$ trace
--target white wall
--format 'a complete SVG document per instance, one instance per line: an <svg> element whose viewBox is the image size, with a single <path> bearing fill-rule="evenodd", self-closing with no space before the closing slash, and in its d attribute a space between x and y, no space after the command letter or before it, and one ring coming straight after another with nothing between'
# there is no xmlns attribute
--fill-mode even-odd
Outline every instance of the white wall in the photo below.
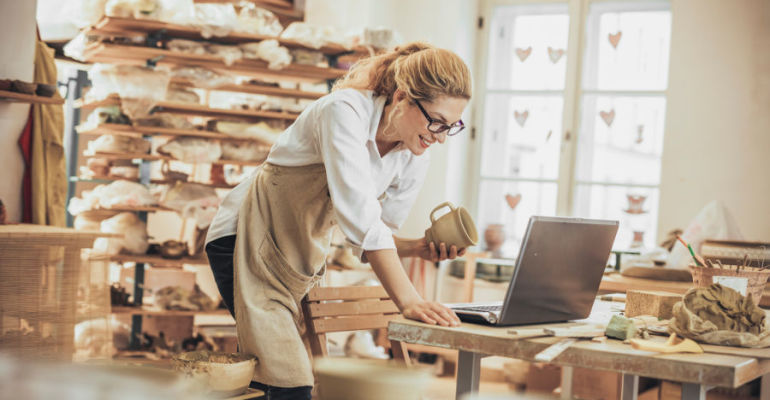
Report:
<svg viewBox="0 0 770 400"><path fill-rule="evenodd" d="M454 51L464 59L469 66L473 69L477 10L478 0L308 0L306 4L306 22L334 26L343 31L381 26L392 28L401 34L403 42L422 41ZM431 147L431 164L426 181L414 206L399 234L408 237L421 237L429 224L428 215L433 207L448 199L456 204L468 204L468 194L464 189L467 185L469 170L466 166L472 143L469 139L470 128L461 134L449 139L445 145ZM471 121L471 104L463 116L465 122Z"/></svg>
<svg viewBox="0 0 770 400"><path fill-rule="evenodd" d="M4 39L0 41L0 79L18 79L32 82L34 74L34 58L36 38L35 19L36 1L1 1L0 6L0 37ZM21 217L21 184L23 173L23 163L18 144L18 139L27 120L29 109L29 104L0 102L0 172L0 198L6 206L9 221L19 221Z"/></svg>
<svg viewBox="0 0 770 400"><path fill-rule="evenodd" d="M770 241L770 2L765 0L672 0L672 34L666 132L662 164L661 193L658 238L675 227L685 228L703 206L714 199L721 200L733 214L746 239Z"/></svg>

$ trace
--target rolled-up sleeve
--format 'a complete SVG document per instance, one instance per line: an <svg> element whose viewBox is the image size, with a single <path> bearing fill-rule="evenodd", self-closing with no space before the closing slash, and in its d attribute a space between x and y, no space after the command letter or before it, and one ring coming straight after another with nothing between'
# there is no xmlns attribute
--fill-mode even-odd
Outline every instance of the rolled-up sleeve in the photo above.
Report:
<svg viewBox="0 0 770 400"><path fill-rule="evenodd" d="M360 258L364 250L396 249L391 230L382 219L382 208L378 200L372 178L368 151L366 147L369 130L369 121L362 118L351 104L341 101L326 104L319 117L318 141L323 162L325 166L329 190L337 222L341 230L354 249L354 253Z"/></svg>

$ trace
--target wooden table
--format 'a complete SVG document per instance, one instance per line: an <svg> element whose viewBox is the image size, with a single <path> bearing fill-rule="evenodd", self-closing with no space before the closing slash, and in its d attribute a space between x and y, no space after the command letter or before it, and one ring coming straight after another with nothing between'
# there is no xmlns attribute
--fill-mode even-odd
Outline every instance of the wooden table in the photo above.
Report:
<svg viewBox="0 0 770 400"><path fill-rule="evenodd" d="M706 399L705 392L714 386L734 388L762 376L762 390L760 398L764 400L770 399L770 353L766 348L761 357L746 355L755 353L737 348L738 355L709 353L699 354L679 354L663 355L651 352L635 350L629 345L616 340L609 340L604 343L579 341L553 360L554 364L562 366L562 398L571 398L571 387L572 367L577 367L622 372L622 400L637 399L639 376L682 382L682 399ZM458 329L430 325L406 319L397 319L390 322L388 329L388 339L459 350L457 374L456 395L458 399L464 394L478 391L481 358L491 355L533 361L535 355L560 339L551 337L529 338L519 338L507 332L512 327L494 327L464 323ZM606 322L611 314L609 302L597 302L590 318L586 320L566 323L526 326L530 328L577 326L581 324ZM733 349L716 346L729 352Z"/></svg>

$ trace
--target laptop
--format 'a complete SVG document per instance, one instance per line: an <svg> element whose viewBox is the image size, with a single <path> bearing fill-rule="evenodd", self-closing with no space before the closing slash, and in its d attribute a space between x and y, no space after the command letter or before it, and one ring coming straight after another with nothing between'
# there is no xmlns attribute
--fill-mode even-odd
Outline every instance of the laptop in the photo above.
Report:
<svg viewBox="0 0 770 400"><path fill-rule="evenodd" d="M559 322L587 318L592 308L610 253L618 228L618 221L555 217L532 216L529 221L504 302L484 303L448 304L462 321L503 326Z"/></svg>

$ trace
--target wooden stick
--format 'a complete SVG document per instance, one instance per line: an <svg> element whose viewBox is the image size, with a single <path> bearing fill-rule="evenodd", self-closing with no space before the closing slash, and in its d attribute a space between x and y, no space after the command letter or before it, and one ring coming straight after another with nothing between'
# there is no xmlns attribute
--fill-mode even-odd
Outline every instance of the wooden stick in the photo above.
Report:
<svg viewBox="0 0 770 400"><path fill-rule="evenodd" d="M550 362L578 340L575 338L567 338L553 344L545 349L539 353L534 357L535 361L542 362Z"/></svg>

